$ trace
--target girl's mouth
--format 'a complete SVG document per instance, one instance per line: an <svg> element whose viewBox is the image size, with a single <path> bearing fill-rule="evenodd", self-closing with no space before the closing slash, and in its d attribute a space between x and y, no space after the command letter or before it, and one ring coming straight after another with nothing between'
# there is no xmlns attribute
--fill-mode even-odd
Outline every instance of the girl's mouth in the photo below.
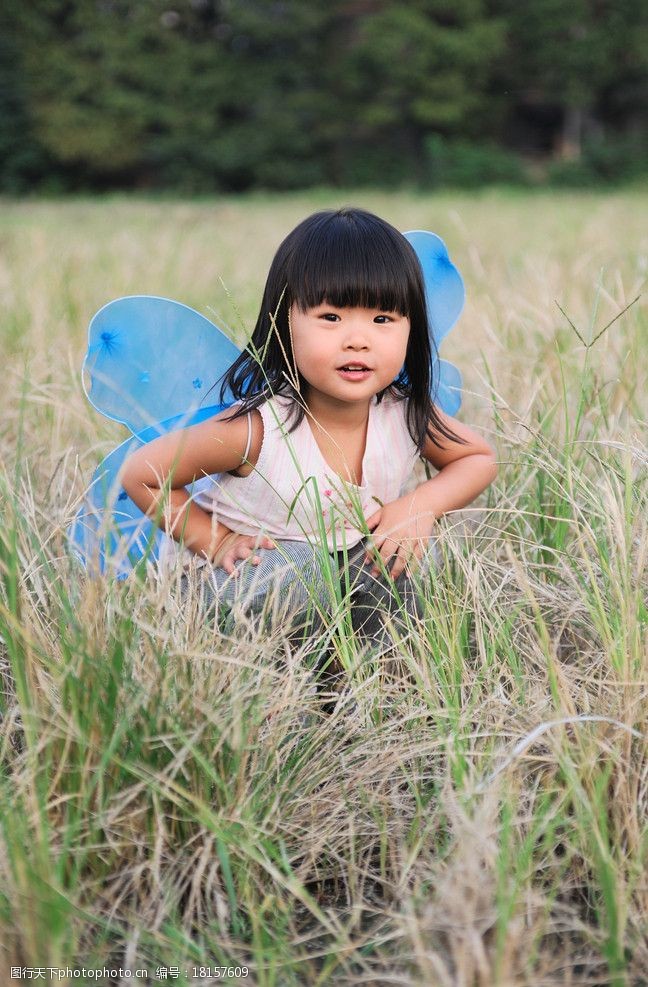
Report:
<svg viewBox="0 0 648 987"><path fill-rule="evenodd" d="M361 381L367 379L373 371L364 365L350 364L336 369L337 371L344 379L349 380Z"/></svg>

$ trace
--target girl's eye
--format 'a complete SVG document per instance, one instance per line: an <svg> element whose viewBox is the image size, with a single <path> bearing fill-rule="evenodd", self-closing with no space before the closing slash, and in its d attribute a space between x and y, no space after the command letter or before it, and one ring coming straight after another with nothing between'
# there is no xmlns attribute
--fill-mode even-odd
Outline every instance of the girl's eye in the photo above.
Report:
<svg viewBox="0 0 648 987"><path fill-rule="evenodd" d="M384 324L392 321L392 317L385 315L377 315L373 321L379 324Z"/></svg>
<svg viewBox="0 0 648 987"><path fill-rule="evenodd" d="M326 312L319 317L330 322L335 322L340 320L340 316L335 313Z"/></svg>

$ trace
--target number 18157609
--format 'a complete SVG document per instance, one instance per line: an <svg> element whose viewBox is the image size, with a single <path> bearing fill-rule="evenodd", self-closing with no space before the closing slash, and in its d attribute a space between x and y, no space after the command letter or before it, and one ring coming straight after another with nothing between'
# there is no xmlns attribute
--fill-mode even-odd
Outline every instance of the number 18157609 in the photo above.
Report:
<svg viewBox="0 0 648 987"><path fill-rule="evenodd" d="M193 978L197 978L201 979L206 978L218 979L245 978L249 975L249 968L245 966L193 966Z"/></svg>

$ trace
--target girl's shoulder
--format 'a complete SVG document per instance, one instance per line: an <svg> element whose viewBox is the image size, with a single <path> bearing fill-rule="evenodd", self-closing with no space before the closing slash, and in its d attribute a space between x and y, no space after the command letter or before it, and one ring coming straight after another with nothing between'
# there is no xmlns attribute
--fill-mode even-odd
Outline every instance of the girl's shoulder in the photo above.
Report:
<svg viewBox="0 0 648 987"><path fill-rule="evenodd" d="M242 463L234 470L230 471L230 475L246 477L258 466L262 453L267 460L268 455L272 456L272 449L267 446L272 447L276 436L283 436L295 403L289 396L273 394L256 407L241 415L236 421L248 421L246 454ZM227 419L235 407L245 404L240 401L217 415L217 419Z"/></svg>
<svg viewBox="0 0 648 987"><path fill-rule="evenodd" d="M241 477L247 476L257 465L262 449L264 434L264 424L260 409L253 409L233 420L237 422L239 429L247 420L247 437L245 445L245 451L240 465L229 472L230 475ZM215 416L215 420L227 422L231 417L233 410L243 403L239 401L234 405L225 409Z"/></svg>

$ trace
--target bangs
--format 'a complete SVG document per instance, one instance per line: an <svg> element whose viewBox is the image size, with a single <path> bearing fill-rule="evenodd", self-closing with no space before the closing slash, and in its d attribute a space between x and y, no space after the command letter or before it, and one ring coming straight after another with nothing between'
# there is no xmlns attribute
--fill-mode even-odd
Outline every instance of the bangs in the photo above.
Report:
<svg viewBox="0 0 648 987"><path fill-rule="evenodd" d="M317 306L326 301L337 307L360 307L390 311L409 316L421 277L418 260L407 240L396 230L370 216L357 211L352 214L321 214L318 222L313 223L297 248L291 253L286 268L288 298L302 310Z"/></svg>

